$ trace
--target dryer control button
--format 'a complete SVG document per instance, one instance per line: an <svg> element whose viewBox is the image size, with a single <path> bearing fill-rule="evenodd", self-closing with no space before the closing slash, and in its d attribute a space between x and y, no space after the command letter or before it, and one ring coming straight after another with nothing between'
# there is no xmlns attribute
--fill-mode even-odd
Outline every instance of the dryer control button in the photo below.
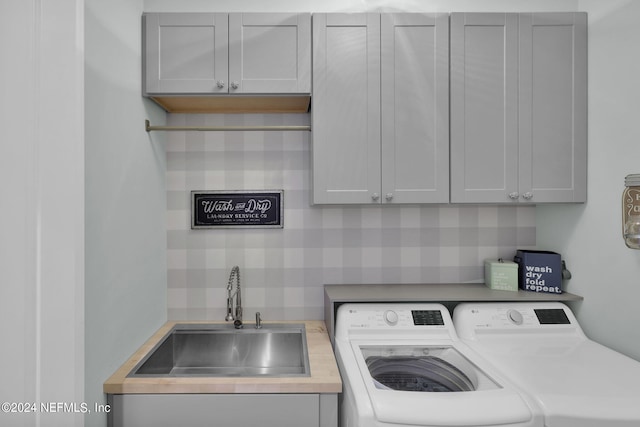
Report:
<svg viewBox="0 0 640 427"><path fill-rule="evenodd" d="M518 310L512 309L508 311L507 315L509 320L513 323L517 325L521 325L523 322L523 316Z"/></svg>
<svg viewBox="0 0 640 427"><path fill-rule="evenodd" d="M384 319L387 324L391 326L395 326L398 322L399 318L398 319L398 315L395 311L391 310L387 310L384 314Z"/></svg>

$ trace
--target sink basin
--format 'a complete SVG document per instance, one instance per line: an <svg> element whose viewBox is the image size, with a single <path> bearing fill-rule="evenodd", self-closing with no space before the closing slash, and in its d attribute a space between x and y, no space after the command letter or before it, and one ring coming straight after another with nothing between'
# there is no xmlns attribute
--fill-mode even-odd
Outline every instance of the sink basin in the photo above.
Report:
<svg viewBox="0 0 640 427"><path fill-rule="evenodd" d="M266 324L260 329L256 329L251 325L246 325L244 329L235 329L232 325L216 324L177 324L160 341L129 373L128 377L265 377L309 376L309 367L305 328L303 324Z"/></svg>

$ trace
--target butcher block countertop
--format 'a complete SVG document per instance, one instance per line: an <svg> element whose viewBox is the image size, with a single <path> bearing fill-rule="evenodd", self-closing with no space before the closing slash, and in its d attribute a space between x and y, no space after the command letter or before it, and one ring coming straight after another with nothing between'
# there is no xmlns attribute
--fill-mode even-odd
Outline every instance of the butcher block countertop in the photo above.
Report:
<svg viewBox="0 0 640 427"><path fill-rule="evenodd" d="M305 324L310 371L311 375L307 377L151 377L139 378L126 377L130 372L176 324L204 324L202 323L219 324L224 322L167 322L124 363L103 385L103 392L109 394L162 394L185 393L341 393L342 387L340 375L324 322L320 321L262 322L265 327L270 323ZM253 326L248 323L247 328Z"/></svg>

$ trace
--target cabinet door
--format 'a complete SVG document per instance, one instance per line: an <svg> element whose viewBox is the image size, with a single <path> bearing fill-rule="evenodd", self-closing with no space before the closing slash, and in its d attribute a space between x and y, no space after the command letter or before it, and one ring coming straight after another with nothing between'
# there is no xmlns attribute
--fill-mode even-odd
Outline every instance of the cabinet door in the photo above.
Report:
<svg viewBox="0 0 640 427"><path fill-rule="evenodd" d="M112 427L156 427L169 426L192 427L212 427L216 426L233 427L259 426L264 427L321 427L320 420L327 419L327 425L335 425L335 419L321 413L323 401L320 395L312 393L302 394L178 394L124 394L108 395L111 410L108 415L108 425Z"/></svg>
<svg viewBox="0 0 640 427"><path fill-rule="evenodd" d="M311 21L310 14L268 13L231 13L229 17L229 39L230 43L229 64L230 93L310 93L311 83Z"/></svg>
<svg viewBox="0 0 640 427"><path fill-rule="evenodd" d="M319 204L346 204L379 203L381 179L380 148L380 16L376 14L313 14L313 85L312 110L313 202Z"/></svg>
<svg viewBox="0 0 640 427"><path fill-rule="evenodd" d="M587 19L585 13L535 13L520 15L520 103L519 107L520 173L520 193L525 200L533 202L586 202L587 140Z"/></svg>
<svg viewBox="0 0 640 427"><path fill-rule="evenodd" d="M465 13L453 13L451 17L451 202L518 202L518 18L517 14Z"/></svg>
<svg viewBox="0 0 640 427"><path fill-rule="evenodd" d="M445 203L449 200L449 14L381 14L382 102L382 203Z"/></svg>
<svg viewBox="0 0 640 427"><path fill-rule="evenodd" d="M144 53L145 59L144 82L145 94L198 93L227 93L228 53L228 15L215 13L150 13L144 15Z"/></svg>

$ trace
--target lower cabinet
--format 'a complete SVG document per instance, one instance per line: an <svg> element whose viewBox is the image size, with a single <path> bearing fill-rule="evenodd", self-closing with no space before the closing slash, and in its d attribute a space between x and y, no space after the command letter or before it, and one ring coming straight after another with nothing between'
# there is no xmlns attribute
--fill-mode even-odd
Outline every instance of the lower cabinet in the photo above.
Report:
<svg viewBox="0 0 640 427"><path fill-rule="evenodd" d="M264 427L337 427L337 394L110 394L106 396L112 411L108 415L108 427L212 427L216 426L233 427L259 426Z"/></svg>

